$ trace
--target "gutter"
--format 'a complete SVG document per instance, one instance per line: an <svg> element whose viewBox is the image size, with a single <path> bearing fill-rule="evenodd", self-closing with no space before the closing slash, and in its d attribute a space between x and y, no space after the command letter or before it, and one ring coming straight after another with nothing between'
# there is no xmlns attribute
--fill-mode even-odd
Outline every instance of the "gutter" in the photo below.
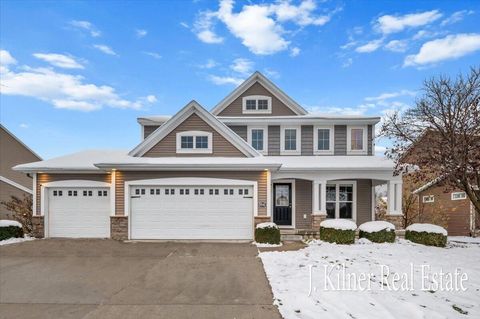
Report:
<svg viewBox="0 0 480 319"><path fill-rule="evenodd" d="M192 163L180 164L126 164L104 163L99 163L94 165L100 169L115 169L125 171L141 171L150 170L155 171L174 170L197 171L204 171L227 170L260 170L271 169L278 170L281 166L281 164L273 164L269 163L263 164L196 164L192 165Z"/></svg>

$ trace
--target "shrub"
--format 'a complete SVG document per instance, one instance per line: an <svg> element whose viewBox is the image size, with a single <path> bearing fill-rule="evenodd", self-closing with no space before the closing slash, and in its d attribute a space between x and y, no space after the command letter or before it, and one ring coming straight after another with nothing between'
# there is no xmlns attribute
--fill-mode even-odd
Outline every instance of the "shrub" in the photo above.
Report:
<svg viewBox="0 0 480 319"><path fill-rule="evenodd" d="M32 205L32 197L26 195L21 198L12 195L9 201L4 201L0 202L0 205L4 206L11 214L7 214L8 217L17 221L23 226L24 233L30 234L33 230Z"/></svg>
<svg viewBox="0 0 480 319"><path fill-rule="evenodd" d="M5 220L0 220L0 240L6 240L4 239L23 237L24 234L22 229L21 224L15 221Z"/></svg>
<svg viewBox="0 0 480 319"><path fill-rule="evenodd" d="M381 221L370 221L372 222L367 222L359 226L359 238L365 238L373 242L378 243L383 243L388 242L393 243L395 240L395 226L389 222Z"/></svg>
<svg viewBox="0 0 480 319"><path fill-rule="evenodd" d="M443 228L439 226L430 224L412 224L406 228L405 239L409 240L413 242L421 244L430 246L445 247L447 242L447 231Z"/></svg>
<svg viewBox="0 0 480 319"><path fill-rule="evenodd" d="M275 223L261 223L256 226L255 233L255 240L257 243L280 244L280 231Z"/></svg>
<svg viewBox="0 0 480 319"><path fill-rule="evenodd" d="M356 225L354 222L347 220L333 219L323 221L320 225L320 239L327 242L341 244L353 244L355 240L355 235Z"/></svg>

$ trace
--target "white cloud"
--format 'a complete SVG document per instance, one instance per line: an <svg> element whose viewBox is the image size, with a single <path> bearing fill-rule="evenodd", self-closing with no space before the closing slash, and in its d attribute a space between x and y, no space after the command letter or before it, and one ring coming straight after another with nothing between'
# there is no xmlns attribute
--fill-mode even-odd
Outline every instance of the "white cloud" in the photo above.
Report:
<svg viewBox="0 0 480 319"><path fill-rule="evenodd" d="M408 41L404 40L391 40L385 45L385 49L394 52L405 52L407 49L408 45Z"/></svg>
<svg viewBox="0 0 480 319"><path fill-rule="evenodd" d="M16 64L17 62L15 58L13 58L9 52L5 50L0 50L0 65L5 66L5 67L9 65Z"/></svg>
<svg viewBox="0 0 480 319"><path fill-rule="evenodd" d="M198 65L199 68L204 69L211 69L218 65L216 61L212 59L208 59L205 64L202 64Z"/></svg>
<svg viewBox="0 0 480 319"><path fill-rule="evenodd" d="M452 24L459 22L463 20L465 16L470 15L476 13L472 10L460 10L462 11L457 11L445 19L441 22L441 26L444 26Z"/></svg>
<svg viewBox="0 0 480 319"><path fill-rule="evenodd" d="M294 47L290 49L290 55L291 57L295 57L299 55L301 51L301 49L297 47Z"/></svg>
<svg viewBox="0 0 480 319"><path fill-rule="evenodd" d="M115 51L108 46L107 45L99 44L94 44L93 47L108 55L117 55Z"/></svg>
<svg viewBox="0 0 480 319"><path fill-rule="evenodd" d="M277 71L270 68L266 68L263 70L266 75L268 76L266 77L277 79L280 77L280 73Z"/></svg>
<svg viewBox="0 0 480 319"><path fill-rule="evenodd" d="M237 86L241 84L244 80L244 79L236 77L230 76L222 76L210 75L209 78L210 81L217 85L219 85L232 84Z"/></svg>
<svg viewBox="0 0 480 319"><path fill-rule="evenodd" d="M410 96L412 97L416 95L416 92L409 90L402 90L395 92L391 92L381 93L380 95L373 97L367 97L366 96L365 101L370 102L380 102L385 100L399 97L404 96Z"/></svg>
<svg viewBox="0 0 480 319"><path fill-rule="evenodd" d="M144 98L148 103L154 103L158 101L155 95L149 95Z"/></svg>
<svg viewBox="0 0 480 319"><path fill-rule="evenodd" d="M91 22L82 20L72 20L71 22L70 20L70 25L76 28L85 30L89 32L92 37L97 37L101 36L101 32L98 30L96 28Z"/></svg>
<svg viewBox="0 0 480 319"><path fill-rule="evenodd" d="M253 70L254 63L251 61L247 59L243 58L236 58L230 66L231 69L236 72L242 75L249 75Z"/></svg>
<svg viewBox="0 0 480 319"><path fill-rule="evenodd" d="M351 116L358 116L363 115L369 110L375 107L375 104L371 103L365 103L359 105L355 107L348 107L326 106L319 106L307 107L308 112L313 114L320 115L324 114L329 115L334 114L338 115Z"/></svg>
<svg viewBox="0 0 480 319"><path fill-rule="evenodd" d="M383 41L383 39L376 39L378 40L373 40L363 45L356 48L355 51L359 53L370 53L375 51L382 45Z"/></svg>
<svg viewBox="0 0 480 319"><path fill-rule="evenodd" d="M152 57L156 59L161 59L162 57L159 53L148 51L144 51L143 53Z"/></svg>
<svg viewBox="0 0 480 319"><path fill-rule="evenodd" d="M351 58L347 58L342 64L342 68L346 68L350 67L353 63L353 59Z"/></svg>
<svg viewBox="0 0 480 319"><path fill-rule="evenodd" d="M73 58L72 57L60 54L50 53L34 53L33 56L50 64L61 68L72 69L84 69L84 66L77 61Z"/></svg>
<svg viewBox="0 0 480 319"><path fill-rule="evenodd" d="M437 10L425 11L427 12L408 14L400 16L385 15L378 18L375 27L378 31L384 34L389 34L398 32L402 31L407 28L420 27L429 24L442 17L442 14Z"/></svg>
<svg viewBox="0 0 480 319"><path fill-rule="evenodd" d="M24 65L19 71L12 70L4 66L1 70L2 85L0 88L0 94L24 96L35 98L51 104L58 108L86 111L90 111L100 109L103 107L138 109L154 100L153 96L149 96L133 101L122 98L113 87L105 85L98 85L86 82L84 76L67 74L58 72L49 68L32 68Z"/></svg>
<svg viewBox="0 0 480 319"><path fill-rule="evenodd" d="M434 40L424 43L417 54L409 55L404 59L404 66L419 66L431 64L451 59L455 59L476 51L480 50L480 34L470 33L472 34L463 34L449 35L443 38Z"/></svg>
<svg viewBox="0 0 480 319"><path fill-rule="evenodd" d="M137 29L136 28L135 33L137 37L138 38L142 38L146 36L148 32L147 30L143 29Z"/></svg>
<svg viewBox="0 0 480 319"><path fill-rule="evenodd" d="M207 43L219 43L223 42L223 38L217 35L214 30L215 22L220 20L233 35L241 40L243 45L245 45L252 53L260 55L270 55L287 49L290 43L284 36L292 32L285 31L282 24L291 23L301 27L312 25L319 26L326 24L337 10L331 12L327 15L314 15L317 6L313 0L303 0L297 5L292 5L290 1L280 1L273 4L253 4L243 5L241 9L238 13L234 12L234 0L221 0L219 10L214 12L212 11L205 11L200 13L194 25L194 31L200 40Z"/></svg>
<svg viewBox="0 0 480 319"><path fill-rule="evenodd" d="M29 125L25 123L22 123L18 126L21 126L19 127L25 129L30 127L29 126Z"/></svg>
<svg viewBox="0 0 480 319"><path fill-rule="evenodd" d="M188 29L189 27L189 25L185 22L180 22L180 25L183 27Z"/></svg>

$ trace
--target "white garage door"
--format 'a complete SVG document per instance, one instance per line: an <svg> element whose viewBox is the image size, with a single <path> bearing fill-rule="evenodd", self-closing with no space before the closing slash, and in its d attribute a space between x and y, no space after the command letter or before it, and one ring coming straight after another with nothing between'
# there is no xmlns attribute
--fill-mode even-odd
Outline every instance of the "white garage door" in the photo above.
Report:
<svg viewBox="0 0 480 319"><path fill-rule="evenodd" d="M131 194L131 239L253 239L253 186L198 186L132 186L130 190Z"/></svg>
<svg viewBox="0 0 480 319"><path fill-rule="evenodd" d="M48 194L49 198L48 205L48 228L49 237L95 238L106 238L110 237L110 188L48 188Z"/></svg>

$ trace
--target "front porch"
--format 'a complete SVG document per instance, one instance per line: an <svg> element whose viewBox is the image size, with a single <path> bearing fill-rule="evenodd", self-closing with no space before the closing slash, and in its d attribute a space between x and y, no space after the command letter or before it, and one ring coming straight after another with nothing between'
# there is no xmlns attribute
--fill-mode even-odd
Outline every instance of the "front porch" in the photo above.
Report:
<svg viewBox="0 0 480 319"><path fill-rule="evenodd" d="M401 176L393 176L392 170L364 171L351 171L277 172L269 174L267 201L267 216L256 216L256 222L273 221L279 226L283 235L290 236L315 237L319 231L320 223L327 218L340 218L351 219L359 225L366 222L375 220L375 208L376 204L375 187L386 184L388 202L387 213L384 219L394 224L399 229L403 228L402 203L402 181Z"/></svg>

